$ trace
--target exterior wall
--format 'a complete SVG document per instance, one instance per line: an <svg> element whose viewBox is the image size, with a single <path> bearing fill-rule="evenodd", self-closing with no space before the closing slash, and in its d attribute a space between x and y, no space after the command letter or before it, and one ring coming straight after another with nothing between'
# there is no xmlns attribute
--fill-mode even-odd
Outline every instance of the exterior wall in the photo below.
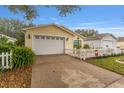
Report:
<svg viewBox="0 0 124 93"><path fill-rule="evenodd" d="M117 44L116 40L117 39L115 39L111 36L107 35L109 36L102 37L104 38L101 40L95 40L85 41L85 44L88 44L91 48L114 48L114 50L117 46L116 42ZM107 47L107 46L108 46L109 47Z"/></svg>
<svg viewBox="0 0 124 93"><path fill-rule="evenodd" d="M55 26L51 26L53 25L49 26L39 27L38 28L27 30L25 33L25 46L32 48L32 41L33 35L45 35L54 36L58 36L65 37L65 48L69 49L73 49L73 42L74 36L71 34ZM28 37L29 33L31 38L29 40Z"/></svg>
<svg viewBox="0 0 124 93"><path fill-rule="evenodd" d="M91 48L101 48L102 47L101 44L101 40L92 40L90 41L85 41L84 44L88 44Z"/></svg>
<svg viewBox="0 0 124 93"><path fill-rule="evenodd" d="M117 47L119 47L119 48L124 50L124 41L120 41L122 42L117 42Z"/></svg>
<svg viewBox="0 0 124 93"><path fill-rule="evenodd" d="M113 48L114 50L117 46L117 43L116 38L115 40L112 36L108 35L108 36L103 37L102 42L103 43L101 43L103 48L107 48L108 45L108 48Z"/></svg>
<svg viewBox="0 0 124 93"><path fill-rule="evenodd" d="M102 39L102 43L101 43L103 48L110 48L114 49L118 46L116 46L116 41L103 40Z"/></svg>

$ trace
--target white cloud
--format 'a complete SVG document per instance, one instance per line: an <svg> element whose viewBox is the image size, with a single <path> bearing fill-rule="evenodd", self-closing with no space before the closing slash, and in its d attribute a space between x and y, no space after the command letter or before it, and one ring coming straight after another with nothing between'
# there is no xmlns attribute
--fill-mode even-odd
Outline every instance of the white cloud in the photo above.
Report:
<svg viewBox="0 0 124 93"><path fill-rule="evenodd" d="M92 26L105 24L109 22L110 21L99 21L95 22L82 22L77 25L79 26Z"/></svg>
<svg viewBox="0 0 124 93"><path fill-rule="evenodd" d="M56 21L58 19L54 17L52 18L51 19L51 20Z"/></svg>
<svg viewBox="0 0 124 93"><path fill-rule="evenodd" d="M77 29L95 29L95 27L91 26L78 26L74 27L72 27L70 28L74 30Z"/></svg>

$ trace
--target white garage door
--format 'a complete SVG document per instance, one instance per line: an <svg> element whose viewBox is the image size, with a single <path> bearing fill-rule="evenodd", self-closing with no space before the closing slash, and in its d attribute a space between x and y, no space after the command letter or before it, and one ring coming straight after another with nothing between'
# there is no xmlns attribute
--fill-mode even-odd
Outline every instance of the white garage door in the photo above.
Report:
<svg viewBox="0 0 124 93"><path fill-rule="evenodd" d="M64 47L65 49L64 44L64 37L59 37L51 36L47 36L35 35L33 38L33 49L36 55L40 55L55 54L63 54L64 52Z"/></svg>

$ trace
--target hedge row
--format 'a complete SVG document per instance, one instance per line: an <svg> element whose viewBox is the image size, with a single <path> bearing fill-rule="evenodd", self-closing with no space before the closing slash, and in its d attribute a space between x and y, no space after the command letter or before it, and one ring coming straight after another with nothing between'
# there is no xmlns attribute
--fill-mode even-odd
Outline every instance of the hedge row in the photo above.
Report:
<svg viewBox="0 0 124 93"><path fill-rule="evenodd" d="M12 55L13 61L12 60L13 68L24 67L26 65L33 64L35 60L35 55L32 51L32 50L26 47L16 47L13 51L13 57Z"/></svg>
<svg viewBox="0 0 124 93"><path fill-rule="evenodd" d="M35 56L34 52L30 49L26 47L17 47L11 48L8 46L7 46L3 45L5 46L0 46L0 54L3 52L10 52L11 49L13 53L11 54L13 54L12 57L12 64L13 68L23 67L30 64L33 64L35 60Z"/></svg>
<svg viewBox="0 0 124 93"><path fill-rule="evenodd" d="M0 54L3 52L10 52L11 48L9 46L5 45L1 45L0 48Z"/></svg>

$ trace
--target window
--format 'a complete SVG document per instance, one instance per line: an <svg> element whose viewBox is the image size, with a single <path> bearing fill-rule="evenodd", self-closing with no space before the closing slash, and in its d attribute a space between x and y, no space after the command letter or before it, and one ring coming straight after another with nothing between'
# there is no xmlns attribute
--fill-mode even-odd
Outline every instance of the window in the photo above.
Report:
<svg viewBox="0 0 124 93"><path fill-rule="evenodd" d="M56 40L59 40L59 37L56 37Z"/></svg>
<svg viewBox="0 0 124 93"><path fill-rule="evenodd" d="M64 37L60 37L61 40L64 40Z"/></svg>
<svg viewBox="0 0 124 93"><path fill-rule="evenodd" d="M41 39L45 39L45 36L41 36Z"/></svg>
<svg viewBox="0 0 124 93"><path fill-rule="evenodd" d="M50 39L50 36L46 36L46 39Z"/></svg>
<svg viewBox="0 0 124 93"><path fill-rule="evenodd" d="M37 39L39 39L39 36L37 35L34 37Z"/></svg>
<svg viewBox="0 0 124 93"><path fill-rule="evenodd" d="M51 37L53 41L54 39L55 41L55 37Z"/></svg>
<svg viewBox="0 0 124 93"><path fill-rule="evenodd" d="M73 47L76 48L81 48L81 40L74 40L73 43Z"/></svg>

